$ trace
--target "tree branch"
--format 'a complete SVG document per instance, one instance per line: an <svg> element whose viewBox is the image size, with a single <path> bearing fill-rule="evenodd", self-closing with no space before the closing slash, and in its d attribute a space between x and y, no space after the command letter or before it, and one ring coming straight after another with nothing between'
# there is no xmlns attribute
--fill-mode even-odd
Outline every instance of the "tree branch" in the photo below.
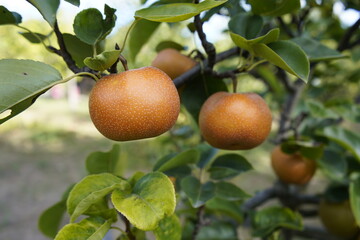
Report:
<svg viewBox="0 0 360 240"><path fill-rule="evenodd" d="M214 45L208 41L207 40L206 35L203 30L203 23L201 20L200 15L196 15L194 18L194 24L199 37L201 41L203 47L208 56L208 60L205 68L205 72L211 72L216 62L215 60L216 58L216 50ZM197 4L199 3L199 0L197 0L193 1Z"/></svg>
<svg viewBox="0 0 360 240"><path fill-rule="evenodd" d="M300 79L299 79L295 82L294 86L295 92L290 92L285 103L281 112L279 127L276 139L275 138L275 143L278 144L282 142L286 137L285 135L287 130L291 127L290 125L291 115L298 102L303 90L305 87L305 83Z"/></svg>
<svg viewBox="0 0 360 240"><path fill-rule="evenodd" d="M277 74L277 75L287 91L290 93L294 93L296 90L296 88L291 84L289 79L284 70L280 68L276 68L278 69Z"/></svg>
<svg viewBox="0 0 360 240"><path fill-rule="evenodd" d="M277 17L277 19L279 23L282 28L290 38L294 38L295 36L295 35L291 30L285 23L282 18L283 17Z"/></svg>
<svg viewBox="0 0 360 240"><path fill-rule="evenodd" d="M125 216L120 213L119 213L125 225L126 230L125 228L125 230L127 234L128 239L131 240L136 240L136 238L131 231L131 226L129 221Z"/></svg>
<svg viewBox="0 0 360 240"><path fill-rule="evenodd" d="M178 88L187 82L191 80L191 79L201 73L201 67L199 64L194 67L180 76L178 77L173 80L174 83ZM215 58L215 63L220 62L226 59L239 54L239 48L235 47L223 52L216 55ZM205 66L208 62L208 59L207 59L203 62Z"/></svg>
<svg viewBox="0 0 360 240"><path fill-rule="evenodd" d="M297 207L303 204L319 204L319 197L316 195L311 195L301 194L292 186L283 183L277 180L273 187L263 190L259 192L254 196L246 201L242 206L243 211L247 212L248 211L254 209L259 206L271 199L277 198L284 203L285 200L285 205L292 208Z"/></svg>
<svg viewBox="0 0 360 240"><path fill-rule="evenodd" d="M61 55L69 69L73 72L76 73L82 72L82 70L76 66L75 62L72 58L68 51L67 51L63 37L63 36L59 28L58 23L56 20L54 26L54 31L57 38L57 39L60 49L58 53Z"/></svg>
<svg viewBox="0 0 360 240"><path fill-rule="evenodd" d="M340 240L340 239L330 234L324 230L323 229L307 226L306 225L302 231L293 231L294 235L301 236L299 237L304 237L319 240L325 240L323 239L330 240Z"/></svg>
<svg viewBox="0 0 360 240"><path fill-rule="evenodd" d="M340 41L337 49L338 51L342 51L350 48L350 42L351 38L355 32L360 26L360 17L346 32Z"/></svg>
<svg viewBox="0 0 360 240"><path fill-rule="evenodd" d="M192 233L192 239L195 240L198 233L203 224L203 218L205 207L205 205L201 206L200 206L197 211L196 216L196 220L193 232Z"/></svg>
<svg viewBox="0 0 360 240"><path fill-rule="evenodd" d="M261 205L267 201L276 197L276 190L273 186L273 188L266 189L257 193L256 194L256 195L245 202L242 206L242 210L243 210L246 212L255 208Z"/></svg>

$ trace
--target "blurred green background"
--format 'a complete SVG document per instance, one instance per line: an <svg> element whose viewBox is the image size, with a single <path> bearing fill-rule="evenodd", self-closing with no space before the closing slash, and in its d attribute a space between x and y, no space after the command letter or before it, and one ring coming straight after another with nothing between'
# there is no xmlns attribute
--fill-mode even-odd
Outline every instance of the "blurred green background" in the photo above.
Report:
<svg viewBox="0 0 360 240"><path fill-rule="evenodd" d="M59 200L69 185L80 180L86 173L84 162L87 156L93 151L109 151L115 142L105 139L95 128L89 119L87 104L87 93L79 94L78 83L79 79L74 79L68 83L56 87L38 99L34 105L19 115L0 126L0 239L7 239L40 240L45 239L37 229L37 220L42 211ZM120 143L124 174L125 178L135 171L151 171L152 165L165 154L175 152L197 143L199 139L198 129L189 115L183 109L177 124L173 130L157 138L132 142ZM0 58L32 59L45 62L59 69L64 77L72 75L59 57L44 50L41 45L33 45L17 33L20 30L10 26L0 26ZM255 150L241 152L253 165L256 170L243 174L233 181L251 194L274 184L275 178L270 166L269 155L273 145L268 141ZM187 46L188 52L195 48L200 48L199 42L195 41L190 32L181 30L187 22L170 26L166 24L162 24L150 41L141 51L135 62L130 61L131 68L149 65L157 53L153 50L157 44L164 40L176 41ZM131 12L140 7L139 0L119 1L118 5L127 3L127 7L118 10L119 21L122 22L106 44L106 49L113 49L116 42L121 44L131 19ZM225 33L210 31L210 40L215 41L218 52L228 49L232 42ZM254 80L247 76L243 76L239 86L242 91L263 91L265 87L263 82ZM34 20L24 19L23 26L45 34L51 32L46 23L38 19ZM59 14L60 26L63 32L72 32L72 17L67 16L67 9L68 5L64 5ZM319 172L306 191L311 192L321 192L328 181ZM185 129L194 135L190 138L181 134ZM108 1L109 6L116 7L115 1ZM56 40L53 35L50 41L55 44ZM274 115L274 122L278 121L278 116ZM8 8L9 10L21 12L17 9ZM93 83L88 81L88 90ZM217 19L224 22L225 29L226 19ZM189 130L183 126L192 126ZM120 14L126 10L125 16ZM219 150L218 155L225 152ZM124 56L128 54L125 48ZM336 64L343 65L340 61Z"/></svg>

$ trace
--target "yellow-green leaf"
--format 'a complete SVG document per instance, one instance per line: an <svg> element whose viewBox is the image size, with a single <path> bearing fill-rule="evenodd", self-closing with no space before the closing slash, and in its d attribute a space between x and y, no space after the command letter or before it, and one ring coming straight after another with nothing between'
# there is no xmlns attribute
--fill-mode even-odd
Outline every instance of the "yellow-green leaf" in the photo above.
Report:
<svg viewBox="0 0 360 240"><path fill-rule="evenodd" d="M118 190L114 191L111 197L112 202L116 209L120 212L137 228L146 231L157 229L159 223L164 217L172 215L174 212L176 203L174 186L168 177L164 174L160 172L153 172L144 176L138 180L133 188L132 192L126 192Z"/></svg>
<svg viewBox="0 0 360 240"><path fill-rule="evenodd" d="M156 5L143 9L141 9L135 12L135 19L146 19L150 21L163 22L177 22L185 20L199 14L203 11L216 7L228 1L226 0L205 0L198 4L190 3L177 3L161 5Z"/></svg>

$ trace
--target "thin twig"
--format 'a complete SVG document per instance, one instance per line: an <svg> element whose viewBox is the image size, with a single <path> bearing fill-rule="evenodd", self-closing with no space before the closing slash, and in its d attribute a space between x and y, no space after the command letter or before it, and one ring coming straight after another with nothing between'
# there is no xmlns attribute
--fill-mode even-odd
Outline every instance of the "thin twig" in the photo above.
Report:
<svg viewBox="0 0 360 240"><path fill-rule="evenodd" d="M81 72L82 70L76 66L75 62L72 58L69 52L67 51L63 37L63 36L59 28L57 21L55 21L54 27L54 31L57 38L58 43L60 48L59 52L68 67L72 72L77 73Z"/></svg>
<svg viewBox="0 0 360 240"><path fill-rule="evenodd" d="M216 62L215 60L216 58L216 50L214 45L208 41L206 35L203 30L203 23L201 20L200 15L196 15L194 18L194 24L199 37L201 41L203 47L208 56L208 60L206 65L205 72L211 72ZM198 4L199 2L199 0L195 0L194 3Z"/></svg>
<svg viewBox="0 0 360 240"><path fill-rule="evenodd" d="M282 110L281 112L280 119L279 127L275 143L278 144L282 142L285 136L283 135L285 134L287 129L290 129L291 115L298 102L301 95L305 87L305 83L301 80L299 79L294 83L295 92L292 92L288 95Z"/></svg>
<svg viewBox="0 0 360 240"><path fill-rule="evenodd" d="M117 67L117 65L120 60L119 57L111 67L110 66L109 72L114 74L118 72ZM118 44L116 42L115 46L115 50L120 50L120 48Z"/></svg>
<svg viewBox="0 0 360 240"><path fill-rule="evenodd" d="M286 33L290 38L294 38L295 36L295 35L292 31L288 26L289 25L286 25L282 18L283 17L277 17L277 19L281 27Z"/></svg>
<svg viewBox="0 0 360 240"><path fill-rule="evenodd" d="M201 68L200 64L199 64L194 67L180 76L174 79L173 81L177 88L181 87L182 85L191 80L191 79L201 73ZM216 55L215 59L215 63L220 62L231 57L239 54L239 48L235 47L223 52ZM208 60L207 58L204 62L205 66L207 64Z"/></svg>
<svg viewBox="0 0 360 240"><path fill-rule="evenodd" d="M309 238L317 240L325 240L323 239L330 240L340 240L340 238L336 237L322 229L310 226L305 226L303 230L301 231L293 231L294 235L298 235L297 236Z"/></svg>
<svg viewBox="0 0 360 240"><path fill-rule="evenodd" d="M254 209L259 206L263 204L267 201L276 197L276 189L274 188L269 188L256 193L256 195L245 202L242 206L242 210L243 210L246 212L250 210Z"/></svg>
<svg viewBox="0 0 360 240"><path fill-rule="evenodd" d="M348 49L350 45L349 46L351 38L356 31L360 26L360 18L349 28L348 29L340 41L337 49L338 51L342 51Z"/></svg>
<svg viewBox="0 0 360 240"><path fill-rule="evenodd" d="M48 46L47 49L48 49L53 53L57 54L57 55L61 56L61 51L58 49L52 46Z"/></svg>
<svg viewBox="0 0 360 240"><path fill-rule="evenodd" d="M126 227L125 232L126 232L129 239L130 240L136 240L136 238L131 231L131 225L128 219L123 215L119 213L125 225L125 229Z"/></svg>
<svg viewBox="0 0 360 240"><path fill-rule="evenodd" d="M196 220L193 232L192 233L192 239L195 240L198 233L200 229L203 225L203 216L205 208L205 205L203 205L198 208L196 216Z"/></svg>
<svg viewBox="0 0 360 240"><path fill-rule="evenodd" d="M277 73L276 73L278 77L278 78L284 86L286 90L290 93L292 93L296 91L295 87L291 84L288 76L284 70L280 68L277 68Z"/></svg>
<svg viewBox="0 0 360 240"><path fill-rule="evenodd" d="M304 209L300 209L298 210L300 214L304 217L317 217L319 213L317 209L306 210Z"/></svg>

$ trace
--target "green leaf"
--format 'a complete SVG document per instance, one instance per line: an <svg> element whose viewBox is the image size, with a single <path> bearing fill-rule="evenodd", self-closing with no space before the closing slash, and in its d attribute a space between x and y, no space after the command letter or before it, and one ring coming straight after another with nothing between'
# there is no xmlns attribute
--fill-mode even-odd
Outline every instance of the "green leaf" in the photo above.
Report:
<svg viewBox="0 0 360 240"><path fill-rule="evenodd" d="M267 60L271 63L279 67L301 79L306 82L308 78L309 74L309 63L308 59L306 55L301 48L294 43L290 41L278 41L276 42L272 42L267 45L260 43L254 44L253 48L256 55L263 58Z"/></svg>
<svg viewBox="0 0 360 240"><path fill-rule="evenodd" d="M325 151L322 158L318 161L318 164L322 170L324 174L334 181L341 182L345 180L345 178L347 171L348 167L347 162L343 155L337 152L329 150L325 150Z"/></svg>
<svg viewBox="0 0 360 240"><path fill-rule="evenodd" d="M292 154L296 152L298 152L303 156L308 159L315 160L320 159L322 156L324 151L324 147L321 143L320 145L312 140L308 141L302 140L289 140L281 144L281 147L282 151L288 154Z"/></svg>
<svg viewBox="0 0 360 240"><path fill-rule="evenodd" d="M215 215L225 215L230 217L236 220L237 222L241 224L242 223L244 219L244 215L242 211L241 210L241 202L237 202L225 200L217 197L215 197L206 202L206 208L207 210L211 210Z"/></svg>
<svg viewBox="0 0 360 240"><path fill-rule="evenodd" d="M269 0L265 1L259 0L249 0L249 4L251 5L253 13L261 15L270 16L280 16L289 13L291 13L299 9L300 9L300 0Z"/></svg>
<svg viewBox="0 0 360 240"><path fill-rule="evenodd" d="M360 160L360 135L359 135L352 131L350 131L346 129L338 127L329 127L324 129L324 133L320 134L325 136L331 140L337 143L349 151L356 157L359 162Z"/></svg>
<svg viewBox="0 0 360 240"><path fill-rule="evenodd" d="M226 2L228 0L205 0L198 4L190 3L177 3L161 5L153 6L143 9L141 9L135 12L135 19L145 19L150 21L163 22L177 22L185 20L199 14L203 11L208 10L215 7L220 5Z"/></svg>
<svg viewBox="0 0 360 240"><path fill-rule="evenodd" d="M0 114L7 110L11 110L11 114L8 116L0 119L0 124L15 116L33 104L38 97L51 87L61 82L62 78L59 72L54 68L44 63L28 60L2 59L0 62Z"/></svg>
<svg viewBox="0 0 360 240"><path fill-rule="evenodd" d="M135 185L131 193L118 190L114 191L111 197L112 202L116 209L124 215L135 227L145 231L154 230L158 227L158 224L164 217L172 215L174 212L176 203L174 186L168 177L164 174L160 172L153 172L142 177Z"/></svg>
<svg viewBox="0 0 360 240"><path fill-rule="evenodd" d="M0 6L0 25L13 24L17 24L21 23L21 17L18 13L9 11L8 9L3 6Z"/></svg>
<svg viewBox="0 0 360 240"><path fill-rule="evenodd" d="M38 222L38 226L40 231L46 236L50 238L54 238L58 232L59 231L62 219L66 211L66 200L63 200L58 202L44 211L40 216Z"/></svg>
<svg viewBox="0 0 360 240"><path fill-rule="evenodd" d="M237 176L238 175L243 172L245 172L253 169L250 163L243 157L237 154L226 154L220 156L216 158L212 164L210 169L208 170L210 173L210 177L213 179L218 180L225 179Z"/></svg>
<svg viewBox="0 0 360 240"><path fill-rule="evenodd" d="M79 7L80 5L80 0L65 0L65 1L70 3L74 5L75 6Z"/></svg>
<svg viewBox="0 0 360 240"><path fill-rule="evenodd" d="M39 33L31 32L19 32L20 36L21 35L30 42L36 44L40 43L47 38L49 37L47 36Z"/></svg>
<svg viewBox="0 0 360 240"><path fill-rule="evenodd" d="M130 184L132 188L133 188L138 181L144 176L145 176L145 173L140 171L138 171L134 173L128 180L128 181Z"/></svg>
<svg viewBox="0 0 360 240"><path fill-rule="evenodd" d="M165 49L170 48L175 49L179 51L184 50L184 47L178 43L171 41L163 41L161 42L157 45L155 49L157 53L158 52L159 52Z"/></svg>
<svg viewBox="0 0 360 240"><path fill-rule="evenodd" d="M179 180L191 174L192 170L190 167L190 166L185 165L187 166L183 166L172 169L165 172L164 172L167 176L171 176L176 178L176 180Z"/></svg>
<svg viewBox="0 0 360 240"><path fill-rule="evenodd" d="M257 37L261 30L263 26L263 21L262 17L255 15L251 15L247 13L239 13L231 18L228 24L229 28L230 31L241 36L246 39L253 39Z"/></svg>
<svg viewBox="0 0 360 240"><path fill-rule="evenodd" d="M74 35L65 33L63 36L65 44L67 51L68 51L78 67L83 67L85 66L84 61L85 58L93 56L93 50L94 50L92 46L82 41Z"/></svg>
<svg viewBox="0 0 360 240"><path fill-rule="evenodd" d="M347 58L347 56L343 55L339 52L326 46L315 40L307 37L300 37L296 38L290 39L302 48L309 58L309 60L313 62L322 61L334 60L336 59Z"/></svg>
<svg viewBox="0 0 360 240"><path fill-rule="evenodd" d="M219 150L218 149L213 147L206 143L202 143L197 146L197 150L198 148L201 154L200 157L200 159L197 164L199 168L205 168L210 162L216 154L217 154Z"/></svg>
<svg viewBox="0 0 360 240"><path fill-rule="evenodd" d="M171 216L167 217L163 219L159 222L159 227L154 230L154 234L156 238L156 240L181 240L182 230L181 224L179 218L174 214Z"/></svg>
<svg viewBox="0 0 360 240"><path fill-rule="evenodd" d="M227 87L223 80L219 78L208 76L204 79L200 76L197 77L199 78L186 84L184 89L181 93L181 103L185 106L186 110L190 113L196 123L198 123L199 113L202 106L209 96L214 93L220 91L227 91Z"/></svg>
<svg viewBox="0 0 360 240"><path fill-rule="evenodd" d="M323 198L328 202L333 203L342 203L345 201L349 200L349 185L348 183L342 184L338 184L334 183L336 184L329 184L325 190L323 194Z"/></svg>
<svg viewBox="0 0 360 240"><path fill-rule="evenodd" d="M158 171L163 172L182 166L190 164L194 164L199 161L200 154L198 150L194 149L191 149L184 151L177 155L173 157L164 160L164 158L160 159L155 165L153 171Z"/></svg>
<svg viewBox="0 0 360 240"><path fill-rule="evenodd" d="M107 152L94 152L89 155L86 160L86 168L90 175L91 174L95 174L109 172L107 173L112 173L116 175L120 175L122 173L122 169L117 168L120 161L120 147L118 144L114 144L111 150Z"/></svg>
<svg viewBox="0 0 360 240"><path fill-rule="evenodd" d="M82 41L90 45L94 45L101 37L103 33L103 18L101 13L98 9L94 8L90 8L82 11L76 15L73 25L74 31L77 37Z"/></svg>
<svg viewBox="0 0 360 240"><path fill-rule="evenodd" d="M91 217L83 220L78 223L74 223L65 225L56 236L54 240L102 240L111 227L112 222L109 220L105 221L104 219L96 217Z"/></svg>
<svg viewBox="0 0 360 240"><path fill-rule="evenodd" d="M111 51L106 51L94 57L88 57L84 59L84 61L85 65L94 70L99 71L104 71L110 68L117 60L121 52L119 51L121 50L113 50Z"/></svg>
<svg viewBox="0 0 360 240"><path fill-rule="evenodd" d="M216 197L226 200L230 201L234 201L243 200L250 197L250 196L241 189L235 185L231 183L222 181L216 183L216 188L215 193Z"/></svg>
<svg viewBox="0 0 360 240"><path fill-rule="evenodd" d="M115 14L116 10L116 9L109 7L106 3L104 9L105 15L105 19L103 22L103 33L101 37L101 39L105 39L105 37L109 35L114 27L115 27L116 20L117 18Z"/></svg>
<svg viewBox="0 0 360 240"><path fill-rule="evenodd" d="M96 203L116 189L119 191L122 191L126 193L130 192L130 184L126 181L120 178L108 173L101 173L103 174L90 175L84 178L74 186L68 197L67 202L67 207L68 211L71 216L71 222L73 222L82 214L92 205Z"/></svg>
<svg viewBox="0 0 360 240"><path fill-rule="evenodd" d="M357 224L360 228L360 175L359 173L355 173L357 174L352 175L352 180L350 184L350 200L351 208L355 218Z"/></svg>
<svg viewBox="0 0 360 240"><path fill-rule="evenodd" d="M255 54L255 49L257 45L254 44L261 44L259 43L267 44L272 42L277 41L277 40L279 36L279 28L274 28L276 29L272 29L267 33L266 34L253 39L248 40L244 37L239 35L232 32L230 32L230 35L233 41L237 46L246 50L252 53L253 54Z"/></svg>
<svg viewBox="0 0 360 240"><path fill-rule="evenodd" d="M29 2L35 7L36 7L46 21L47 21L53 28L56 21L56 15L60 2L60 0L45 0L47 1L39 0L26 0Z"/></svg>
<svg viewBox="0 0 360 240"><path fill-rule="evenodd" d="M252 219L252 224L254 228L253 235L259 237L264 237L268 236L280 227L296 230L303 230L302 216L298 213L293 211L288 208L273 206L275 207L270 207L257 211L254 215Z"/></svg>
<svg viewBox="0 0 360 240"><path fill-rule="evenodd" d="M267 44L277 41L279 36L280 31L279 28L275 28L270 30L264 35L258 37L254 39L250 39L248 42L250 45L258 43Z"/></svg>
<svg viewBox="0 0 360 240"><path fill-rule="evenodd" d="M108 200L107 198L103 198L98 202L90 206L90 207L82 214L88 216L101 217L105 219L112 220L110 221L116 222L118 218L118 212L113 208L109 208L108 205Z"/></svg>
<svg viewBox="0 0 360 240"><path fill-rule="evenodd" d="M132 60L135 60L136 57L142 48L150 38L153 34L160 24L161 23L149 21L142 19L143 20L138 20L135 24L135 25L130 32L128 41L130 54Z"/></svg>
<svg viewBox="0 0 360 240"><path fill-rule="evenodd" d="M203 205L209 200L214 197L215 189L215 184L212 182L208 182L204 184L201 184L199 180L193 176L189 176L182 179L181 183L181 187L189 199L191 204L194 208L197 208Z"/></svg>
<svg viewBox="0 0 360 240"><path fill-rule="evenodd" d="M336 119L340 117L337 113L330 109L325 107L321 102L315 100L307 99L306 104L308 108L310 111L311 116L312 116L315 118L334 118Z"/></svg>
<svg viewBox="0 0 360 240"><path fill-rule="evenodd" d="M204 226L200 229L195 239L198 240L236 240L238 239L236 229L237 228L228 223L222 222L214 222L209 225L205 226Z"/></svg>

